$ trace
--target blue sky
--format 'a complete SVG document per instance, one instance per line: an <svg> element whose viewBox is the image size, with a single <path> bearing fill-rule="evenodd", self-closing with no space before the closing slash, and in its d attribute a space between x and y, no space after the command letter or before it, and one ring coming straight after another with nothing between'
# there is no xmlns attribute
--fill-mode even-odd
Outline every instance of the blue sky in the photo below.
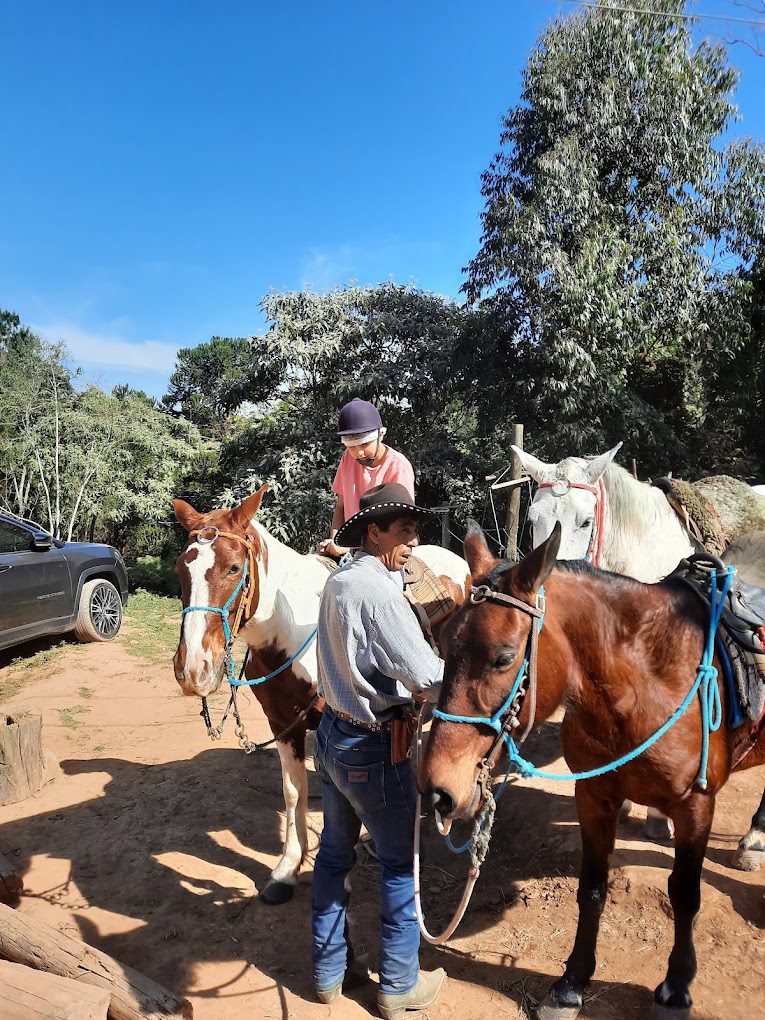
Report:
<svg viewBox="0 0 765 1020"><path fill-rule="evenodd" d="M65 339L87 378L107 387L123 381L161 396L178 347L193 346L215 335L250 335L264 327L258 301L271 288L327 287L348 282L374 283L390 278L456 297L464 264L478 249L481 175L497 146L500 115L518 99L521 71L542 28L557 12L577 10L569 4L531 0L474 3L427 0L374 4L360 0L281 3L180 0L0 0L0 139L0 307L11 308L49 339ZM765 137L765 60L737 45L731 55L743 75L737 98L743 118L732 133ZM700 0L694 11L748 16L724 0ZM729 30L708 22L703 32Z"/></svg>

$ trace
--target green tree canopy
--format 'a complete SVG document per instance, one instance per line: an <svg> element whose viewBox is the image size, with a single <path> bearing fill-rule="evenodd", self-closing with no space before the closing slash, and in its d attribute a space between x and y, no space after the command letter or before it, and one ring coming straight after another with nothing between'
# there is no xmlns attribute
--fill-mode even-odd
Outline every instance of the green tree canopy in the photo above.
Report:
<svg viewBox="0 0 765 1020"><path fill-rule="evenodd" d="M750 142L721 143L721 136L735 115L733 97L737 76L722 48L703 43L694 48L686 20L602 9L583 12L554 22L542 36L524 71L521 103L504 116L500 150L481 179L485 205L480 250L467 268L466 294L471 301L481 300L490 319L482 369L490 384L484 393L491 404L504 388L519 416L533 427L535 448L555 454L585 452L624 438L644 465L680 468L703 457L703 436L718 368L745 342L748 293L741 270L751 265L765 232L765 159L761 148ZM642 6L673 13L684 11L681 0L651 0Z"/></svg>

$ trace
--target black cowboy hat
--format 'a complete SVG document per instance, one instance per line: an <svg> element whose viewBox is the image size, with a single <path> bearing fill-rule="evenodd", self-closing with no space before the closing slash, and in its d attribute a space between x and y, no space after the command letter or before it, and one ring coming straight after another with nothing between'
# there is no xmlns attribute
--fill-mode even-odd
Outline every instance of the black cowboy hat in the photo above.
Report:
<svg viewBox="0 0 765 1020"><path fill-rule="evenodd" d="M334 540L336 544L352 547L359 547L363 542L368 524L405 516L411 516L424 520L432 520L436 515L430 510L416 505L407 489L399 483L388 483L373 487L360 497L360 509L338 531Z"/></svg>

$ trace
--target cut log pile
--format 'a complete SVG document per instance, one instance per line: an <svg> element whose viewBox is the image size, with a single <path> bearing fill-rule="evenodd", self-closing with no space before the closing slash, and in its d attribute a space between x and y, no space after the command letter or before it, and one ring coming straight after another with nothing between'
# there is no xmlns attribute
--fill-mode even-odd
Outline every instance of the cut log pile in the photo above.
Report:
<svg viewBox="0 0 765 1020"><path fill-rule="evenodd" d="M109 991L0 960L0 1016L5 1020L106 1020L110 999Z"/></svg>
<svg viewBox="0 0 765 1020"><path fill-rule="evenodd" d="M51 928L4 906L0 906L0 957L49 973L108 990L110 994L108 1015L111 1020L165 1020L169 1017L192 1020L192 1007L188 1000L176 996L155 982L129 967L119 963L107 955L64 933Z"/></svg>

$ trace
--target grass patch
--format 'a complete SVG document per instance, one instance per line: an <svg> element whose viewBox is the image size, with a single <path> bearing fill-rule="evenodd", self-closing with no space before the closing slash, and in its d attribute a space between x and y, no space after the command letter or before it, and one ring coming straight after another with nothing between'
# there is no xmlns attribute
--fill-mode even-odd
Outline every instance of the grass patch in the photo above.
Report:
<svg viewBox="0 0 765 1020"><path fill-rule="evenodd" d="M93 747L93 753L102 753L105 749L105 745L100 745L100 744Z"/></svg>
<svg viewBox="0 0 765 1020"><path fill-rule="evenodd" d="M130 626L130 630L124 634L123 641L129 652L137 658L150 665L166 665L171 660L177 646L182 605L180 599L156 595L140 588L129 600L125 613L125 622Z"/></svg>
<svg viewBox="0 0 765 1020"><path fill-rule="evenodd" d="M94 692L90 689L86 687L81 687L79 690L79 695L84 699L90 699L93 695Z"/></svg>
<svg viewBox="0 0 765 1020"><path fill-rule="evenodd" d="M80 726L81 722L77 718L77 716L90 711L90 709L80 705L77 705L70 708L65 708L59 711L59 719L61 724L66 727L74 729Z"/></svg>
<svg viewBox="0 0 765 1020"><path fill-rule="evenodd" d="M39 674L50 674L49 667L61 657L66 651L80 647L76 641L68 635L56 638L47 637L36 639L16 648L7 649L0 654L0 703L19 694L26 685L39 679Z"/></svg>

